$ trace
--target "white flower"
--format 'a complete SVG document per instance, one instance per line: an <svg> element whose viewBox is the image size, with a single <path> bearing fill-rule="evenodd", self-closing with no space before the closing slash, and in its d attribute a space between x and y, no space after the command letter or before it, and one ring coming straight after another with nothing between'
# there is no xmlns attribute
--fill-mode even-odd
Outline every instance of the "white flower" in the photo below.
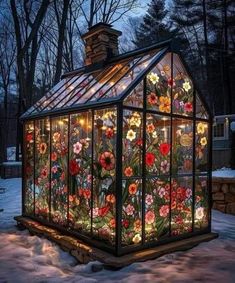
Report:
<svg viewBox="0 0 235 283"><path fill-rule="evenodd" d="M196 219L201 220L204 216L204 208L202 207L200 207L196 209L196 216L195 214L196 218Z"/></svg>
<svg viewBox="0 0 235 283"><path fill-rule="evenodd" d="M132 129L128 131L127 134L126 138L131 141L135 139L136 137L136 131L135 133Z"/></svg>
<svg viewBox="0 0 235 283"><path fill-rule="evenodd" d="M136 234L133 238L133 240L132 238L133 243L138 244L140 242L142 238L141 238L140 234Z"/></svg>
<svg viewBox="0 0 235 283"><path fill-rule="evenodd" d="M159 82L159 77L156 73L152 72L150 74L149 73L147 77L153 84L157 84L155 83Z"/></svg>
<svg viewBox="0 0 235 283"><path fill-rule="evenodd" d="M141 117L139 113L138 112L134 112L132 116L129 120L130 125L133 126L139 127L141 124Z"/></svg>
<svg viewBox="0 0 235 283"><path fill-rule="evenodd" d="M179 103L182 108L184 106L184 102L182 101L179 102Z"/></svg>
<svg viewBox="0 0 235 283"><path fill-rule="evenodd" d="M153 138L157 138L158 136L156 131L155 130L152 134L152 136Z"/></svg>
<svg viewBox="0 0 235 283"><path fill-rule="evenodd" d="M183 86L184 90L188 92L191 88L190 83L187 81L183 83Z"/></svg>
<svg viewBox="0 0 235 283"><path fill-rule="evenodd" d="M73 150L75 154L79 154L81 152L82 148L82 144L79 142L75 143L73 146Z"/></svg>

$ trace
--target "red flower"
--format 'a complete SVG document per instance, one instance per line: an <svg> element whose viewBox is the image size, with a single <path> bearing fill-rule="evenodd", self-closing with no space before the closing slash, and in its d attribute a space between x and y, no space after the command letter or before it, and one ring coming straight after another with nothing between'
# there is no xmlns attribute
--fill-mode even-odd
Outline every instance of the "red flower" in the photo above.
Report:
<svg viewBox="0 0 235 283"><path fill-rule="evenodd" d="M167 217L167 216L169 213L169 205L165 205L161 206L161 208L159 209L159 213L161 217Z"/></svg>
<svg viewBox="0 0 235 283"><path fill-rule="evenodd" d="M141 147L142 145L143 147L143 141L140 137L138 140L137 138L136 145Z"/></svg>
<svg viewBox="0 0 235 283"><path fill-rule="evenodd" d="M113 218L109 221L109 225L111 228L115 228L116 226L116 222L114 218Z"/></svg>
<svg viewBox="0 0 235 283"><path fill-rule="evenodd" d="M109 207L107 206L105 207L99 208L98 211L98 215L102 217L104 217L106 214L107 216L107 214L109 211Z"/></svg>
<svg viewBox="0 0 235 283"><path fill-rule="evenodd" d="M72 159L69 164L69 171L72 176L75 175L76 175L80 172L80 168L75 159Z"/></svg>
<svg viewBox="0 0 235 283"><path fill-rule="evenodd" d="M91 191L88 189L84 189L83 191L83 195L85 199L90 199L91 195Z"/></svg>
<svg viewBox="0 0 235 283"><path fill-rule="evenodd" d="M32 133L28 133L26 136L26 141L29 142L33 139L33 134Z"/></svg>
<svg viewBox="0 0 235 283"><path fill-rule="evenodd" d="M51 160L54 161L58 160L57 159L57 153L56 152L52 152L51 156Z"/></svg>
<svg viewBox="0 0 235 283"><path fill-rule="evenodd" d="M155 155L153 153L147 152L145 157L146 165L148 166L152 166L154 164L155 160Z"/></svg>
<svg viewBox="0 0 235 283"><path fill-rule="evenodd" d="M192 103L188 102L187 101L184 105L184 110L187 112L192 112L193 110L193 108Z"/></svg>
<svg viewBox="0 0 235 283"><path fill-rule="evenodd" d="M155 213L152 211L148 211L145 216L145 220L146 224L153 224L155 220Z"/></svg>
<svg viewBox="0 0 235 283"><path fill-rule="evenodd" d="M148 96L148 100L149 104L154 105L152 104L157 104L158 100L158 98L154 92L151 92Z"/></svg>
<svg viewBox="0 0 235 283"><path fill-rule="evenodd" d="M115 167L115 159L114 155L110 152L106 151L107 152L102 153L99 159L99 161L101 165L104 169L109 171L114 169Z"/></svg>
<svg viewBox="0 0 235 283"><path fill-rule="evenodd" d="M171 86L175 86L175 80L173 78L169 78L168 81L168 85Z"/></svg>
<svg viewBox="0 0 235 283"><path fill-rule="evenodd" d="M169 153L170 149L170 144L166 143L161 143L163 144L160 144L159 150L160 148L160 153L163 155L167 155Z"/></svg>
<svg viewBox="0 0 235 283"><path fill-rule="evenodd" d="M125 168L124 172L125 176L130 177L133 175L133 169L130 167L126 167L128 168Z"/></svg>
<svg viewBox="0 0 235 283"><path fill-rule="evenodd" d="M105 132L105 136L110 139L111 138L114 136L114 130L111 128L107 128Z"/></svg>
<svg viewBox="0 0 235 283"><path fill-rule="evenodd" d="M129 221L127 219L123 219L122 222L123 227L127 229L129 226Z"/></svg>

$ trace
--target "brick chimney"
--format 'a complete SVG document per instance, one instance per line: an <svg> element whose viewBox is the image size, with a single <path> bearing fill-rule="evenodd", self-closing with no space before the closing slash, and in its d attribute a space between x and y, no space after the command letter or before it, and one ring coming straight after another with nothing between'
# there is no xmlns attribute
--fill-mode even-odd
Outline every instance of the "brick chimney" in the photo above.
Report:
<svg viewBox="0 0 235 283"><path fill-rule="evenodd" d="M85 65L89 65L103 61L104 61L111 57L119 54L118 47L118 37L122 34L120 31L113 29L111 25L103 23L99 23L89 28L88 32L83 35L83 39L85 40L85 50L86 56L85 61Z"/></svg>

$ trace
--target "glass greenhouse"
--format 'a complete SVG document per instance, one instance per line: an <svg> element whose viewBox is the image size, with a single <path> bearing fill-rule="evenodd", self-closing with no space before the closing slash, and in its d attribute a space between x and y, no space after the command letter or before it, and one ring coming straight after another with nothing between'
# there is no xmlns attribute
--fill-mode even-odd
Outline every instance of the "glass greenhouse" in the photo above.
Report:
<svg viewBox="0 0 235 283"><path fill-rule="evenodd" d="M104 67L82 68L64 75L61 81L22 116L24 127L23 166L23 215L37 220L44 224L72 234L86 242L117 255L121 255L136 250L150 247L204 233L210 232L211 213L210 207L211 161L211 116L199 93L180 56L172 50L170 40L160 44L114 57Z"/></svg>

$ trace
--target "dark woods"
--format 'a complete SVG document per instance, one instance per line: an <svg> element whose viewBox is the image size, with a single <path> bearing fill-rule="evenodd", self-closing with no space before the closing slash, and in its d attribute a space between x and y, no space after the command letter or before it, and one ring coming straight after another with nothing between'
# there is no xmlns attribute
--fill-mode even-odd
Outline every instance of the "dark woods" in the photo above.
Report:
<svg viewBox="0 0 235 283"><path fill-rule="evenodd" d="M113 23L120 23L116 28L127 27L130 32L124 32L125 40L121 40L121 50L141 47L173 36L179 44L181 51L197 81L214 114L235 113L234 79L235 75L235 2L230 0L173 0L169 1L159 0L151 0L146 10L146 3L138 0L33 0L14 0L6 1L0 0L0 24L1 28L0 55L0 150L0 161L6 160L6 147L12 145L17 147L17 159L19 159L22 129L18 118L56 83L64 72L73 70L82 65L84 54L84 43L81 36L87 29L98 22ZM145 17L132 18L137 8L142 6L146 11ZM135 24L127 25L128 17L130 22Z"/></svg>

